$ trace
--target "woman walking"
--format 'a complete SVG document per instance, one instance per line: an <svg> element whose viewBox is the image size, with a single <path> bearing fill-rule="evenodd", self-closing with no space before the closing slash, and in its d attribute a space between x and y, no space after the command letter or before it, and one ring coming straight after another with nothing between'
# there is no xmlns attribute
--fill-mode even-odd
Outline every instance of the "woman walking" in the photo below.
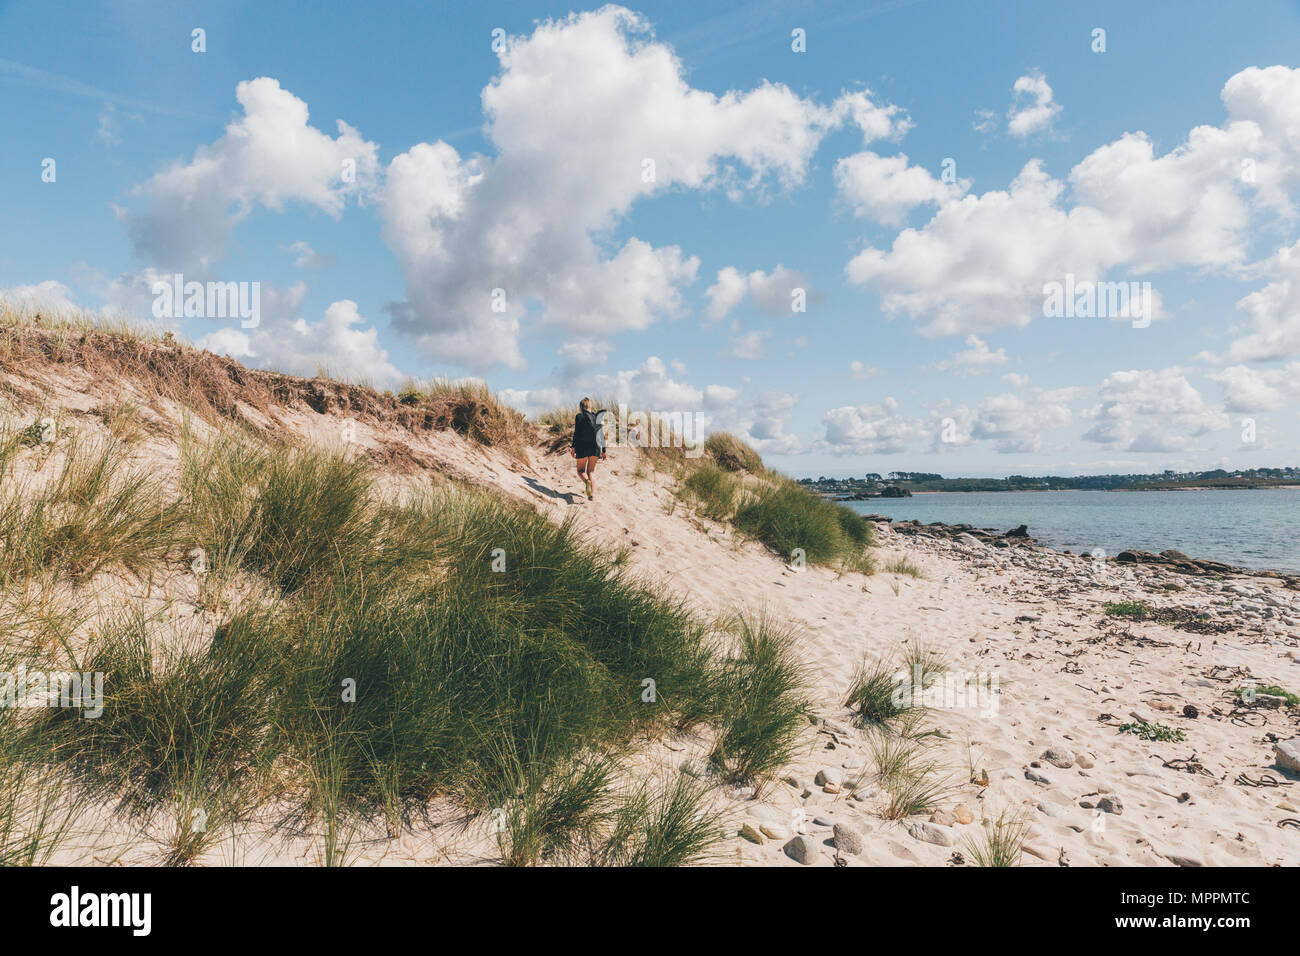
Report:
<svg viewBox="0 0 1300 956"><path fill-rule="evenodd" d="M571 446L571 453L576 460L578 476L583 482L588 500L594 499L594 486L592 478L597 461L606 459L606 447L602 421L606 413L605 409L594 413L591 409L592 403L590 397L585 397L581 400L579 413L575 416L574 431Z"/></svg>

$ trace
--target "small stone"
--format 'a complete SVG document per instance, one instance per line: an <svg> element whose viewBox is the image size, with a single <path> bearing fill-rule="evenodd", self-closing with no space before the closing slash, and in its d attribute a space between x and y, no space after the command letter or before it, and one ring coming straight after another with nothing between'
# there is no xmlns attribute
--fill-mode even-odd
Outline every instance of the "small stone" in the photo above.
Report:
<svg viewBox="0 0 1300 956"><path fill-rule="evenodd" d="M788 839L790 835L788 830L784 827L775 823L762 823L759 828L760 832L774 840L784 840Z"/></svg>
<svg viewBox="0 0 1300 956"><path fill-rule="evenodd" d="M1091 769L1095 766L1095 762L1089 755L1082 753L1076 755L1075 760L1076 765L1083 769Z"/></svg>
<svg viewBox="0 0 1300 956"><path fill-rule="evenodd" d="M1199 858L1178 854L1168 854L1166 857L1169 861L1180 867L1203 867L1204 863Z"/></svg>
<svg viewBox="0 0 1300 956"><path fill-rule="evenodd" d="M954 813L945 809L935 810L929 818L929 822L950 827L955 825L957 819Z"/></svg>
<svg viewBox="0 0 1300 956"><path fill-rule="evenodd" d="M1095 808L1104 812L1119 815L1123 813L1123 807L1121 799L1117 796L1107 796L1100 797Z"/></svg>
<svg viewBox="0 0 1300 956"><path fill-rule="evenodd" d="M1070 750L1063 748L1052 747L1045 751L1042 758L1058 768L1066 769L1070 768L1075 763L1075 754Z"/></svg>
<svg viewBox="0 0 1300 956"><path fill-rule="evenodd" d="M1199 711L1194 705L1188 704L1183 707L1182 714L1185 718L1194 719L1199 718Z"/></svg>
<svg viewBox="0 0 1300 956"><path fill-rule="evenodd" d="M817 851L814 842L808 837L801 835L794 837L783 846L783 852L792 859L803 865L811 865L816 859Z"/></svg>
<svg viewBox="0 0 1300 956"><path fill-rule="evenodd" d="M954 815L958 823L965 825L974 822L975 817L972 810L964 804L959 804L954 810Z"/></svg>
<svg viewBox="0 0 1300 956"><path fill-rule="evenodd" d="M1047 776L1036 770L1030 768L1025 770L1024 777L1032 782L1039 783L1045 785L1050 785L1051 781Z"/></svg>
<svg viewBox="0 0 1300 956"><path fill-rule="evenodd" d="M862 853L864 846L863 839L860 833L844 824L836 824L833 829L833 839L837 849L853 855L858 855Z"/></svg>
<svg viewBox="0 0 1300 956"><path fill-rule="evenodd" d="M791 774L782 778L782 782L794 789L801 790L805 788L805 781L796 775Z"/></svg>
<svg viewBox="0 0 1300 956"><path fill-rule="evenodd" d="M1300 737L1284 741L1275 742L1275 757L1278 768L1300 774Z"/></svg>
<svg viewBox="0 0 1300 956"><path fill-rule="evenodd" d="M760 846L765 844L766 840L764 836L759 830L749 823L745 823L740 830L740 836L749 841Z"/></svg>
<svg viewBox="0 0 1300 956"><path fill-rule="evenodd" d="M909 825L908 830L909 834L919 841L926 842L942 846L954 846L952 831L948 828L927 822L917 822Z"/></svg>
<svg viewBox="0 0 1300 956"><path fill-rule="evenodd" d="M816 785L826 788L834 787L836 790L828 792L837 792L842 785L842 777L839 771L831 768L822 768L817 773L815 779Z"/></svg>

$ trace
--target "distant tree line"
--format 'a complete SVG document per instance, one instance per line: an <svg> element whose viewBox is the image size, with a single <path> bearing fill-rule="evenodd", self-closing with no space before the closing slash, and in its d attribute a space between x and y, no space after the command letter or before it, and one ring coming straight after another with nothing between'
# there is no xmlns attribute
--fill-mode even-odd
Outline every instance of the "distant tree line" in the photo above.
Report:
<svg viewBox="0 0 1300 956"><path fill-rule="evenodd" d="M867 473L863 477L799 479L800 484L821 494L851 497L877 496L888 486L910 491L1111 490L1125 488L1182 487L1199 484L1215 487L1252 487L1300 480L1300 466L1279 468L1262 468L1234 471L1219 469L1191 472L1166 471L1148 474L1114 474L1083 476L1035 476L1013 475L1003 478L947 478L935 473L896 471L887 474Z"/></svg>

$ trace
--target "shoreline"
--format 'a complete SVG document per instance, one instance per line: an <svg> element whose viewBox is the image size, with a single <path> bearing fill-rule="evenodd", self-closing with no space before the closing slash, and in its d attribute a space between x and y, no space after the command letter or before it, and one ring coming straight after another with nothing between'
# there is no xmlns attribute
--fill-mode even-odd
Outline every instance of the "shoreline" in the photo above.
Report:
<svg viewBox="0 0 1300 956"><path fill-rule="evenodd" d="M883 515L874 514L865 516L877 525L886 524L896 533L953 539L965 535L997 547L1026 545L1047 550L1055 554L1097 560L1091 554L1051 546L1028 534L1026 523L1003 533L991 528L980 528L965 523L921 522L916 519L898 519ZM1247 577L1261 577L1286 581L1289 587L1300 589L1300 570L1273 568L1258 569L1207 558L1190 557L1177 549L1167 549L1157 554L1134 548L1124 548L1112 555L1105 555L1104 560L1122 564L1155 565L1166 566L1190 575L1231 575Z"/></svg>

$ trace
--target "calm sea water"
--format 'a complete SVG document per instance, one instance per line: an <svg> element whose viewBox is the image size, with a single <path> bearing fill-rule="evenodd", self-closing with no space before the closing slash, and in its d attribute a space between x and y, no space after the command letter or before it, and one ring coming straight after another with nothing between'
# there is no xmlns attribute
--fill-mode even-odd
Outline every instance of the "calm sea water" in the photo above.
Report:
<svg viewBox="0 0 1300 956"><path fill-rule="evenodd" d="M1026 523L1030 535L1049 547L1086 553L1101 547L1109 556L1127 548L1156 552L1173 548L1196 558L1207 558L1250 568L1300 572L1300 488L1248 490L1204 490L1132 492L1081 491L1059 492L989 492L924 494L902 499L877 499L846 503L859 512L883 514L898 520L970 524L1004 531Z"/></svg>

